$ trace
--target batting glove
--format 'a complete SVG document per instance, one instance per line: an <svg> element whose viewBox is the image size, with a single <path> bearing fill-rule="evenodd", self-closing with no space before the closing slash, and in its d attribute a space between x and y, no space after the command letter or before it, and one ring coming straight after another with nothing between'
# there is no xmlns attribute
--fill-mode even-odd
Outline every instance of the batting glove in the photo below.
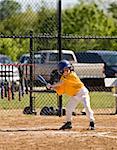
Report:
<svg viewBox="0 0 117 150"><path fill-rule="evenodd" d="M46 89L51 89L52 87L52 86L49 82L46 87L48 88Z"/></svg>

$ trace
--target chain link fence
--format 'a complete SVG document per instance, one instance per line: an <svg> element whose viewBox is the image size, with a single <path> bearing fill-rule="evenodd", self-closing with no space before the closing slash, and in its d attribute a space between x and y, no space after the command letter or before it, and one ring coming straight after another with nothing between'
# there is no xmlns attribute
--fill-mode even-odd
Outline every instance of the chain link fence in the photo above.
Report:
<svg viewBox="0 0 117 150"><path fill-rule="evenodd" d="M48 91L44 85L37 80L37 76L40 74L42 75L51 83L58 81L58 77L54 63L59 61L59 50L55 58L52 54L50 59L45 65L46 56L51 51L53 55L53 50L57 50L61 47L62 50L72 50L76 57L79 64L84 63L82 64L89 63L89 67L85 68L84 73L80 72L85 76L79 76L89 90L91 98L91 106L95 113L96 114L115 114L117 110L116 109L116 96L113 96L112 90L115 94L115 88L109 87L105 87L104 81L105 77L114 78L116 79L117 75L117 72L110 74L107 71L108 67L102 58L98 56L99 60L96 62L95 50L107 50L114 51L116 56L116 52L117 44L116 45L117 37L115 36L79 36L76 34L71 34L65 30L65 26L64 19L62 24L64 31L62 29L62 35L59 35L60 24L59 3L55 1L50 2L40 1L36 3L31 2L27 3L24 2L24 4L14 3L10 6L15 6L16 12L15 10L14 14L1 15L0 32L0 54L1 52L0 60L2 60L2 56L8 57L9 62L1 62L0 68L1 78L1 89L0 107L1 113L4 109L4 111L16 111L20 112L24 110L24 108L28 106L31 107L31 112L35 112L40 113L40 110L45 106L53 108L57 110L60 104L60 98L56 93L52 91ZM99 63L103 63L104 67L102 71L104 75L103 77L91 77L87 76L91 62L95 66ZM63 107L65 107L69 98L63 95L62 100ZM79 104L76 111L77 113L81 113L83 108L82 104ZM86 51L91 50L94 50L88 53L94 53L92 55L88 54L88 59L86 59ZM117 58L114 61L112 57L113 64L114 62L117 68ZM108 55L106 59L107 60L111 59L112 56ZM15 83L14 77L19 77ZM28 32L33 29L33 34ZM43 50L46 50L46 54L45 54ZM60 43L59 38L61 38L61 43ZM4 2L0 4L3 6ZM13 7L7 7L10 9Z"/></svg>
<svg viewBox="0 0 117 150"><path fill-rule="evenodd" d="M96 50L89 51L88 54L85 52L91 49L89 45L93 45L97 43L102 43L102 42L106 43L108 41L114 43L116 42L116 37L98 37L88 36L84 37L67 35L63 36L62 37L62 43L64 43L62 48L64 50L71 50L76 54L78 63L81 65L82 64L88 63L90 65L87 65L84 69L82 65L82 68L81 79L87 88L89 89L91 98L91 105L96 115L97 114L114 114L116 111L116 97L114 97L112 91L112 87L105 87L105 78L115 78L116 81L116 75L114 74L108 74L107 66L98 54L98 58L96 58L97 56L95 52ZM50 55L50 62L46 63L46 59L45 61L45 65L42 64L42 67L40 64L35 70L35 74L41 74L51 83L55 79L55 83L57 78L56 75L54 79L53 79L49 76L53 75L52 70L54 73L55 67L54 65L55 61L59 60L58 55L55 56L55 47L51 47L51 43L46 49L44 46L37 50L37 48L34 48L36 54L40 54L44 55L42 57L44 58L46 54L51 53L52 57ZM97 71L99 66L96 66L97 63L103 63L104 65L102 69L103 74L105 75L99 78L98 78L94 76L90 77L86 74L91 70L91 63L93 63ZM40 37L39 39L34 39L34 47L35 47L42 45L39 43L43 42L48 43L50 42L48 41L57 40L45 37L44 41L41 36ZM63 107L65 107L66 106L68 97L63 96ZM82 113L83 106L84 105L80 104L77 109L78 113ZM37 93L36 96L36 108L41 103L38 98ZM48 98L47 99L45 106L51 106L57 108L57 107L52 104L54 102L55 105L55 101L52 101L51 104L47 104ZM89 46L89 49L84 50L80 49L81 45L82 47L84 45L87 49ZM111 59L112 56L109 53L107 60ZM75 44L78 45L79 49L77 49L77 51L72 47L76 48ZM99 50L103 50L103 49L100 45ZM42 69L38 72L38 67ZM85 72L85 76L82 76L83 72ZM115 57L116 53L117 52L113 51ZM45 70L46 74L45 76L44 72ZM116 60L114 62L116 65ZM43 103L42 101L42 105L43 107ZM67 46L70 45L70 47ZM106 45L105 48L106 50Z"/></svg>

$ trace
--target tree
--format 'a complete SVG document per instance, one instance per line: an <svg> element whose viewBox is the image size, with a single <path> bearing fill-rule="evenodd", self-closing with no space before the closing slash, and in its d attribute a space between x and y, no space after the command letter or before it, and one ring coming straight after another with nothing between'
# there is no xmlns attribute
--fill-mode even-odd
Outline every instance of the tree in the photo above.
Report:
<svg viewBox="0 0 117 150"><path fill-rule="evenodd" d="M79 4L70 9L68 9L64 10L63 15L63 34L81 35L87 36L85 35L98 36L110 36L115 35L116 28L115 23L113 18L105 14L103 10L99 9L97 5L93 3L88 4L82 3ZM85 39L84 44L82 44L82 41L84 40L77 41L79 40L71 40L71 42L69 42L65 41L64 44L63 43L65 49L73 49L78 50L84 49L86 50L90 48L91 49L99 49L99 47L101 47L109 48L111 44L111 41L105 40L90 40L90 43L88 39L88 44ZM106 43L106 47L105 47L105 43ZM79 49L80 48L82 49Z"/></svg>
<svg viewBox="0 0 117 150"><path fill-rule="evenodd" d="M39 33L40 33L55 34L57 30L57 20L56 11L53 9L54 10L46 8L44 6L42 7L41 8L38 12L38 16L37 23L35 27L35 31Z"/></svg>
<svg viewBox="0 0 117 150"><path fill-rule="evenodd" d="M113 19L114 17L117 21L117 2L112 2L114 3L111 3L108 9L108 12L111 13L112 13Z"/></svg>
<svg viewBox="0 0 117 150"><path fill-rule="evenodd" d="M13 15L13 16L9 18L4 20L3 22L5 30L5 33L10 34L23 34L23 35L27 33L29 33L29 31L33 29L37 18L37 14L36 13L31 10L33 9L27 9L26 12L21 13L16 15Z"/></svg>
<svg viewBox="0 0 117 150"><path fill-rule="evenodd" d="M70 9L66 9L63 13L63 33L71 34L86 35L111 35L115 29L115 26L113 18L106 16L102 9L101 11L96 4L92 3L93 4L83 4L77 5L74 7Z"/></svg>
<svg viewBox="0 0 117 150"><path fill-rule="evenodd" d="M17 2L13 0L2 0L0 3L0 20L4 20L6 18L10 17L15 14L19 12L20 12L21 9L21 5Z"/></svg>
<svg viewBox="0 0 117 150"><path fill-rule="evenodd" d="M26 40L22 39L15 39L10 38L6 39L1 39L0 42L0 54L4 54L9 56L13 61L17 61L22 54L25 53L29 52L29 39L24 39Z"/></svg>
<svg viewBox="0 0 117 150"><path fill-rule="evenodd" d="M57 19L56 10L54 9L50 9L43 6L42 6L38 12L37 17L37 22L34 26L34 32L37 34L55 35L54 36L57 34ZM35 45L36 46L36 50L45 49L56 49L56 40L54 39L45 39L47 38L43 39L35 40L37 41Z"/></svg>
<svg viewBox="0 0 117 150"><path fill-rule="evenodd" d="M28 7L25 12L21 12L3 20L0 23L0 33L1 33L5 35L29 35L29 31L33 29L33 27L35 24L37 16L36 12L32 12L34 11L30 8L32 7ZM25 53L29 52L29 39L13 39L9 38L11 39L1 39L0 42L0 53L5 54L9 56L15 61L24 53Z"/></svg>

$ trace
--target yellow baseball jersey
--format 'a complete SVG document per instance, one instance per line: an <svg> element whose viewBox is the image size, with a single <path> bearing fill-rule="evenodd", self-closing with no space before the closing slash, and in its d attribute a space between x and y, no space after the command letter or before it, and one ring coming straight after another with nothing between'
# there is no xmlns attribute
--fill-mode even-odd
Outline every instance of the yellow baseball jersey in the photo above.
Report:
<svg viewBox="0 0 117 150"><path fill-rule="evenodd" d="M66 94L70 96L75 96L77 92L79 92L82 87L84 87L84 85L79 78L76 73L72 71L73 72L69 72L71 73L66 76L67 77L61 76L60 82L61 80L63 84L57 87L55 88L57 89L55 89L58 95Z"/></svg>

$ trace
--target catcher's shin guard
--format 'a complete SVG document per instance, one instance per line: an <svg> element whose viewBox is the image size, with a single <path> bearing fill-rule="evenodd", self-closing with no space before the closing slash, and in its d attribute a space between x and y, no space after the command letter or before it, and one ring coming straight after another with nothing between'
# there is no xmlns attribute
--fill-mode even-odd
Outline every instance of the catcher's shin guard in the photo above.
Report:
<svg viewBox="0 0 117 150"><path fill-rule="evenodd" d="M60 130L71 129L72 127L72 123L69 121L70 122L66 122L63 126L58 129Z"/></svg>

